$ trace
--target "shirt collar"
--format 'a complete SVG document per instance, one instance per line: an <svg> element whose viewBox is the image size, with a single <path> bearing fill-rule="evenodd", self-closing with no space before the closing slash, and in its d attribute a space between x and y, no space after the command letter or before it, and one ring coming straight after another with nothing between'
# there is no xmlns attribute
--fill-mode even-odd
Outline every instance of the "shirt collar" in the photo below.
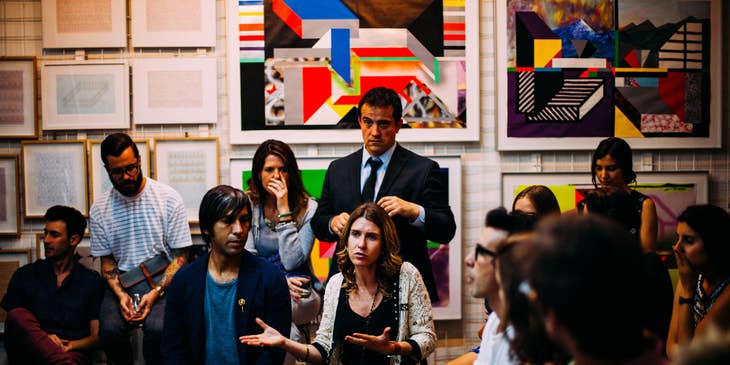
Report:
<svg viewBox="0 0 730 365"><path fill-rule="evenodd" d="M375 157L371 156L364 145L363 147L363 151L361 165L361 169L365 167L369 158L371 157L380 159L383 163L383 166L387 167L391 159L395 149L398 143L394 143L394 145L379 156Z"/></svg>

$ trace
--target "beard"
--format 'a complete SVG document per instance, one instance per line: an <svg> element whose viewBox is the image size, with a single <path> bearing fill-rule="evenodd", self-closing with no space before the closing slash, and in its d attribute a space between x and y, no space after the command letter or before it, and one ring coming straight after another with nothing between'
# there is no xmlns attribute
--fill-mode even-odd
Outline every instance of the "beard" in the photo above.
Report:
<svg viewBox="0 0 730 365"><path fill-rule="evenodd" d="M122 182L117 182L112 180L112 186L122 194L126 196L132 196L136 194L139 190L142 183L143 177L141 173L134 179L127 179L120 181Z"/></svg>

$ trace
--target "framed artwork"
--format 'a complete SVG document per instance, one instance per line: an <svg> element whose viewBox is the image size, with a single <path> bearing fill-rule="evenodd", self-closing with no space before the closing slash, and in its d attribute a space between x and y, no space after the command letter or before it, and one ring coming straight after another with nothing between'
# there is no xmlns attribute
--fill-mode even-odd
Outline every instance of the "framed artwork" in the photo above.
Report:
<svg viewBox="0 0 730 365"><path fill-rule="evenodd" d="M131 4L132 47L214 47L216 42L215 24L216 20L216 5L214 1L200 0L133 0Z"/></svg>
<svg viewBox="0 0 730 365"><path fill-rule="evenodd" d="M91 129L129 129L129 100L128 69L126 61L100 62L91 61L80 63L44 63L42 71L42 95L43 103L42 126L44 130Z"/></svg>
<svg viewBox="0 0 730 365"><path fill-rule="evenodd" d="M31 249L16 249L4 248L0 250L0 297L4 297L7 291L10 280L17 269L31 262L32 258ZM4 309L0 308L0 333L4 334L5 322L7 313Z"/></svg>
<svg viewBox="0 0 730 365"><path fill-rule="evenodd" d="M42 42L43 48L125 48L127 39L126 24L127 17L125 0L41 0L42 16Z"/></svg>
<svg viewBox="0 0 730 365"><path fill-rule="evenodd" d="M694 1L602 0L576 3L553 0L498 0L497 8L498 49L507 51L498 53L498 150L574 150L595 148L600 140L612 136L625 138L634 149L681 148L721 148L722 120L722 23L721 0Z"/></svg>
<svg viewBox="0 0 730 365"><path fill-rule="evenodd" d="M219 184L219 168L218 137L208 138L155 138L154 143L154 171L155 179L169 185L182 195L190 223L191 222L197 223L199 206L205 193L211 188Z"/></svg>
<svg viewBox="0 0 730 365"><path fill-rule="evenodd" d="M133 115L135 124L203 123L212 124L217 122L217 88L216 59L212 57L194 58L138 59L132 60L132 79Z"/></svg>
<svg viewBox="0 0 730 365"><path fill-rule="evenodd" d="M86 142L81 140L71 140L67 141L23 141L21 146L23 171L24 209L24 217L29 218L42 218L48 208L55 205L66 205L77 209L86 216L88 216L88 207L86 151Z"/></svg>
<svg viewBox="0 0 730 365"><path fill-rule="evenodd" d="M0 57L0 95L4 96L0 99L0 138L37 138L39 134L38 127L37 104L37 62L35 57Z"/></svg>
<svg viewBox="0 0 730 365"><path fill-rule="evenodd" d="M676 242L676 228L678 215L688 206L698 204L706 204L708 200L708 172L704 171L697 172L637 172L637 184L630 184L632 188L648 196L655 202L658 219L658 250L665 250ZM511 207L513 199L518 192L531 185L544 185L551 189L557 198L562 212L574 210L578 201L583 200L583 193L594 188L591 179L590 173L502 173L502 206Z"/></svg>
<svg viewBox="0 0 730 365"><path fill-rule="evenodd" d="M461 161L459 157L429 157L439 163L442 173L447 177L448 185L449 203L453 212L457 226L455 236L447 246L431 242L428 243L428 250L435 277L440 300L433 304L434 318L438 320L455 319L461 319L461 273L462 261L460 224L461 220ZM319 199L322 189L327 168L334 158L306 158L296 158L305 187L314 199ZM321 242L315 239L314 245L310 256L315 274L322 282L326 281L329 272L330 262L336 248L336 242ZM248 182L251 176L251 159L233 158L230 161L230 185L245 191L248 187Z"/></svg>
<svg viewBox="0 0 730 365"><path fill-rule="evenodd" d="M0 154L0 236L18 236L21 230L19 180L18 154Z"/></svg>
<svg viewBox="0 0 730 365"><path fill-rule="evenodd" d="M96 259L91 255L90 242L90 236L87 232L77 246L76 253L79 257L79 263L90 269L101 273L101 259ZM35 260L46 258L43 240L44 240L43 233L36 233L36 237Z"/></svg>
<svg viewBox="0 0 730 365"><path fill-rule="evenodd" d="M398 133L401 142L450 141L479 141L479 0L406 2L350 0L327 1L316 7L302 0L255 0L228 2L227 14L239 14L227 18L228 34L239 35L228 38L227 50L240 50L228 53L231 144L258 144L273 136L291 143L344 143L361 142L356 107L362 95L375 86L388 86L399 93L403 107L404 128Z"/></svg>
<svg viewBox="0 0 730 365"><path fill-rule="evenodd" d="M89 201L93 203L96 198L113 187L105 168L101 158L101 146L102 140L88 140L89 152L88 159L89 173L88 177L90 192L90 197ZM133 139L139 151L142 171L144 176L150 176L150 151L149 140L145 139Z"/></svg>

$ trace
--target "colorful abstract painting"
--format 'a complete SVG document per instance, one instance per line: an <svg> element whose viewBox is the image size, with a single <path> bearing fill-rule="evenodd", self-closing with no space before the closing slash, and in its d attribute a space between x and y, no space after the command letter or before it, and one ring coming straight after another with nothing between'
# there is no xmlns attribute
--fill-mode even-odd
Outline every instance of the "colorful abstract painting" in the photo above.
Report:
<svg viewBox="0 0 730 365"><path fill-rule="evenodd" d="M504 44L506 50L503 81L506 107L500 138L503 149L510 149L509 139L527 141L522 145L531 149L550 149L555 146L535 144L537 138L560 144L559 149L594 148L598 139L613 136L630 139L629 143L637 147L666 147L679 148L719 146L719 82L712 77L719 74L720 35L715 32L720 23L719 16L712 11L719 6L720 1L592 0L570 2L555 0L500 0L500 10L506 25Z"/></svg>
<svg viewBox="0 0 730 365"><path fill-rule="evenodd" d="M434 274L440 300L433 305L435 319L461 319L461 275L451 275L460 272L462 266L461 249L461 232L458 223L456 233L449 245L442 245L432 242L428 242L428 251ZM459 157L435 157L434 160L438 162L447 182L449 195L449 203L454 214L456 222L461 222L461 166ZM305 187L310 194L317 200L320 196L327 168L333 159L329 158L298 158L297 160ZM315 275L324 283L328 277L330 264L336 248L336 242L321 242L315 239L314 245L310 256ZM231 178L231 185L245 190L248 186L248 182L251 176L251 159L232 159L230 164Z"/></svg>
<svg viewBox="0 0 730 365"><path fill-rule="evenodd" d="M476 68L478 37L475 25L467 26L467 21L478 23L477 2L468 0L410 0L404 1L370 0L320 0L314 5L304 0L238 0L235 29L238 36L236 59L240 99L240 121L232 115L233 142L258 143L259 132L274 133L311 142L323 142L321 130L340 131L358 128L356 107L362 95L375 86L390 87L400 94L407 137L428 140L430 136L422 130L431 130L431 139L462 135L461 140L478 139L478 112L468 99L478 99L478 80ZM340 133L347 139L358 138L354 133ZM238 134L255 138L235 138ZM476 89L468 93L468 84ZM452 130L444 135L441 130Z"/></svg>
<svg viewBox="0 0 730 365"><path fill-rule="evenodd" d="M663 172L655 172L643 173L639 172L637 178L637 184L631 184L632 188L650 197L655 202L658 220L658 251L671 250L671 245L676 242L676 232L677 218L682 211L690 205L707 203L708 195L708 172ZM531 173L517 173L513 174L503 174L503 205L511 207L514 196L528 186L538 184L548 186L557 198L562 212L574 210L577 203L581 201L585 192L595 188L590 181L590 174L560 173L541 174Z"/></svg>

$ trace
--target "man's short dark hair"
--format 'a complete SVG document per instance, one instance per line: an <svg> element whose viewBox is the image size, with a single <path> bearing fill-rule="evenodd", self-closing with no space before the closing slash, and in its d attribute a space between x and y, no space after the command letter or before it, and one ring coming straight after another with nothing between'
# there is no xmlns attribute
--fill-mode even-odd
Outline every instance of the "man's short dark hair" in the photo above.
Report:
<svg viewBox="0 0 730 365"><path fill-rule="evenodd" d="M249 212L249 224L251 221L251 204L249 199L245 193L239 189L226 185L220 185L210 189L204 196L201 202L199 213L199 223L202 236L206 243L210 244L215 223L224 218L237 215L246 207Z"/></svg>
<svg viewBox="0 0 730 365"><path fill-rule="evenodd" d="M393 120L397 123L402 119L402 107L399 95L392 89L384 87L375 87L367 92L360 100L358 107L358 117L360 117L363 104L367 104L371 107L384 107L393 106Z"/></svg>
<svg viewBox="0 0 730 365"><path fill-rule="evenodd" d="M640 354L644 348L643 326L641 305L645 297L643 290L645 286L643 256L640 244L629 235L628 231L610 219L596 215L574 215L549 218L539 224L535 236L537 246L529 276L540 307L544 314L552 312L576 343L580 351L596 359L614 362L622 362Z"/></svg>
<svg viewBox="0 0 730 365"><path fill-rule="evenodd" d="M139 158L139 152L136 145L129 135L120 132L111 134L105 138L101 145L101 158L105 165L107 164L107 156L110 155L116 157L120 156L128 147L132 147L135 157Z"/></svg>
<svg viewBox="0 0 730 365"><path fill-rule="evenodd" d="M56 205L47 210L44 216L45 221L49 222L54 221L63 221L66 225L66 229L68 238L76 234L83 237L87 224L86 220L80 211L74 208L60 205Z"/></svg>

